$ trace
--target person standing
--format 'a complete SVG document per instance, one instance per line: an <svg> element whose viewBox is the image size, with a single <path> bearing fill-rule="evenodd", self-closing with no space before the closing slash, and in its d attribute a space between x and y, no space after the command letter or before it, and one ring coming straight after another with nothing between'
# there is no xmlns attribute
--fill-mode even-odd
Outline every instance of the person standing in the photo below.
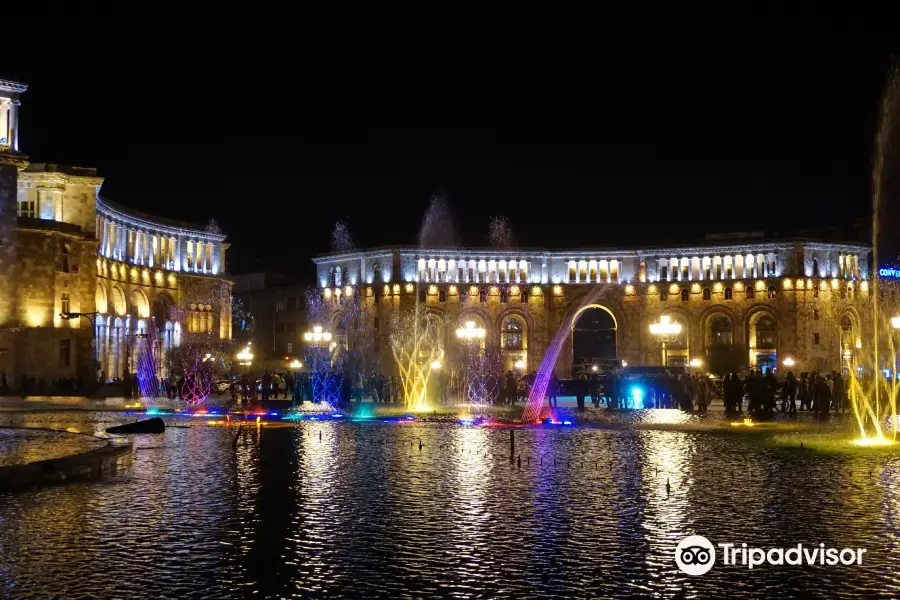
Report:
<svg viewBox="0 0 900 600"><path fill-rule="evenodd" d="M783 388L782 407L782 412L789 412L791 415L796 413L795 397L796 399L798 385L797 380L793 372L789 371Z"/></svg>
<svg viewBox="0 0 900 600"><path fill-rule="evenodd" d="M271 389L272 378L268 371L266 370L263 375L261 381L261 388L262 386L261 395L262 393L261 400L264 401L268 401Z"/></svg>
<svg viewBox="0 0 900 600"><path fill-rule="evenodd" d="M549 406L552 408L554 407L558 407L557 397L559 390L559 380L554 372L551 374L547 390Z"/></svg>

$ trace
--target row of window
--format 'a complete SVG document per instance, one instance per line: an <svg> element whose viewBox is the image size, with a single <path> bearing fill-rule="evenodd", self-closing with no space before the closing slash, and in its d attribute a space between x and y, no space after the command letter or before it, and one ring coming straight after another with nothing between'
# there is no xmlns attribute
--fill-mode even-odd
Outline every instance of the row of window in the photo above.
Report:
<svg viewBox="0 0 900 600"><path fill-rule="evenodd" d="M277 299L275 303L275 312L281 312L290 311L292 312L297 310L301 303L298 297L292 297Z"/></svg>
<svg viewBox="0 0 900 600"><path fill-rule="evenodd" d="M767 298L771 299L777 297L777 288L770 285L766 291ZM687 288L680 291L680 298L683 303L689 301L691 293ZM723 295L725 300L733 300L733 290L730 286L723 289ZM752 287L747 287L745 293L748 300L756 299L756 290ZM709 287L702 290L702 298L705 302L711 300L711 291ZM669 295L667 290L660 290L659 293L661 302L668 300ZM818 298L818 288L814 292L814 297ZM760 294L764 293L760 290Z"/></svg>

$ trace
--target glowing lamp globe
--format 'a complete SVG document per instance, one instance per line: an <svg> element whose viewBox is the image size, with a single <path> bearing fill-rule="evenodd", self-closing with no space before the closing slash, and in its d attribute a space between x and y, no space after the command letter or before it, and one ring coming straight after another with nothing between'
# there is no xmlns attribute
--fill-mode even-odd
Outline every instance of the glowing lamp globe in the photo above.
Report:
<svg viewBox="0 0 900 600"><path fill-rule="evenodd" d="M786 357L783 362L783 366L790 368L794 366L795 365L795 361L790 357Z"/></svg>
<svg viewBox="0 0 900 600"><path fill-rule="evenodd" d="M892 328L896 329L900 329L900 315L891 318L891 324Z"/></svg>

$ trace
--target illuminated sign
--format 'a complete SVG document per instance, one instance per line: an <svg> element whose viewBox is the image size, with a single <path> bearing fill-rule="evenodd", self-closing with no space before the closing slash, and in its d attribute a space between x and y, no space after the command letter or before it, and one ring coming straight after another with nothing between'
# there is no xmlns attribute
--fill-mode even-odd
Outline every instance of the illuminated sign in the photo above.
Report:
<svg viewBox="0 0 900 600"><path fill-rule="evenodd" d="M900 269L896 268L879 268L879 276L883 278L896 278L900 279Z"/></svg>

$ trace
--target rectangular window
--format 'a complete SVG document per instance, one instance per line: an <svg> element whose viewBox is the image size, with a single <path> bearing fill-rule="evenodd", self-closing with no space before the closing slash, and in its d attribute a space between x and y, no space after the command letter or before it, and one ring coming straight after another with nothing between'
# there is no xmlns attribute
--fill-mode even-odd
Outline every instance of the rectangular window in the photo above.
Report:
<svg viewBox="0 0 900 600"><path fill-rule="evenodd" d="M37 216L36 211L36 202L32 199L28 199L26 195L26 199L19 199L18 204L18 216L23 217L27 217L34 218Z"/></svg>
<svg viewBox="0 0 900 600"><path fill-rule="evenodd" d="M70 367L70 358L71 344L70 339L61 339L59 343L59 367Z"/></svg>
<svg viewBox="0 0 900 600"><path fill-rule="evenodd" d="M286 308L286 301L283 299L279 299L281 300L276 300L275 307L275 311L278 312L284 312Z"/></svg>
<svg viewBox="0 0 900 600"><path fill-rule="evenodd" d="M187 241L186 245L187 261L187 268L192 270L194 267L194 243L191 241Z"/></svg>
<svg viewBox="0 0 900 600"><path fill-rule="evenodd" d="M212 270L212 253L213 247L211 243L207 243L205 249L206 253L205 262L205 268L208 270Z"/></svg>
<svg viewBox="0 0 900 600"><path fill-rule="evenodd" d="M293 344L292 342L288 342L286 348L287 348L287 352L288 354L292 354L293 350Z"/></svg>
<svg viewBox="0 0 900 600"><path fill-rule="evenodd" d="M819 345L820 343L820 334L817 332L815 332L814 335L814 345Z"/></svg>
<svg viewBox="0 0 900 600"><path fill-rule="evenodd" d="M70 309L69 294L64 291L61 295L61 313L69 313Z"/></svg>

